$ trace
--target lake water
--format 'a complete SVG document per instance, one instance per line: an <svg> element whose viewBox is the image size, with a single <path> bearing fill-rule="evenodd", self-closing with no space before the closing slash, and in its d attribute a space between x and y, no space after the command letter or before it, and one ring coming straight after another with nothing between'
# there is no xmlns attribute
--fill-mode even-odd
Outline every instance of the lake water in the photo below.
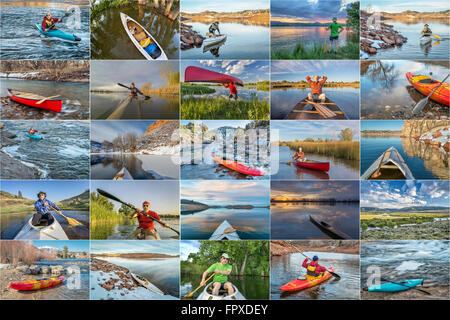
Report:
<svg viewBox="0 0 450 320"><path fill-rule="evenodd" d="M288 88L290 89L271 89L271 119L276 120L285 119L290 112L291 112L298 102L305 98L310 91L310 89ZM359 119L359 88L351 88L347 87L337 88L329 88L325 87L323 90L327 97L334 101L344 113L348 119Z"/></svg>
<svg viewBox="0 0 450 320"><path fill-rule="evenodd" d="M226 41L219 47L217 55L208 50L204 52L203 47L190 49L181 51L181 59L249 59L268 60L270 52L270 31L269 27L261 26L238 24L240 23L220 23L220 32L227 35ZM210 24L205 24L197 22L184 23L191 25L193 30L202 35L206 35L208 31Z"/></svg>
<svg viewBox="0 0 450 320"><path fill-rule="evenodd" d="M241 87L237 86L238 94L238 98L247 101L252 101L255 97L261 100L270 100L270 95L269 91L257 90L256 87L246 86L248 87ZM221 86L205 86L211 89L215 90L215 92L206 94L198 95L200 94L194 95L183 95L181 99L191 97L198 98L200 97L205 98L216 98L220 97L228 99L230 93L229 89L225 88Z"/></svg>
<svg viewBox="0 0 450 320"><path fill-rule="evenodd" d="M271 300L277 300L281 299L286 300L351 300L359 299L359 255L353 254L345 254L322 252L305 252L304 254L311 257L317 254L320 258L320 265L327 267L334 267L336 273L340 275L341 279L332 277L322 284L303 290L289 293L287 292L282 292L279 288L283 285L293 280L297 277L306 274L306 269L301 266L306 257L298 253L293 253L288 255L274 256L271 259Z"/></svg>

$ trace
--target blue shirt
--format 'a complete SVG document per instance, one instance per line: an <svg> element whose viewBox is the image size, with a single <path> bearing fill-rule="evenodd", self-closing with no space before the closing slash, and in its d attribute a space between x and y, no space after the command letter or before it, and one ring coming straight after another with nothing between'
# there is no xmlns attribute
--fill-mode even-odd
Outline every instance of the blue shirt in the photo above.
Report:
<svg viewBox="0 0 450 320"><path fill-rule="evenodd" d="M53 203L45 198L44 200L40 200L40 199L35 202L35 208L37 212L38 213L43 214L47 214L51 211L50 207L52 207L59 211L61 210ZM46 204L47 202L47 206Z"/></svg>

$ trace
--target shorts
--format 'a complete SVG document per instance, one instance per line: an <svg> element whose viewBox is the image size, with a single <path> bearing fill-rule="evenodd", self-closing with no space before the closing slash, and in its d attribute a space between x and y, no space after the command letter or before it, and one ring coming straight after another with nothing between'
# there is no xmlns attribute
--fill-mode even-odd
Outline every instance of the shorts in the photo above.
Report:
<svg viewBox="0 0 450 320"><path fill-rule="evenodd" d="M224 283L220 283L221 285L219 289L220 290L224 290L225 289L224 286L226 282ZM217 283L217 282L216 281L216 283Z"/></svg>
<svg viewBox="0 0 450 320"><path fill-rule="evenodd" d="M235 94L229 93L231 94L227 97L230 99L233 98L234 95L234 99L237 100L238 96L237 98L237 93Z"/></svg>
<svg viewBox="0 0 450 320"><path fill-rule="evenodd" d="M340 36L330 36L329 40L330 38L330 41L337 41L339 37Z"/></svg>

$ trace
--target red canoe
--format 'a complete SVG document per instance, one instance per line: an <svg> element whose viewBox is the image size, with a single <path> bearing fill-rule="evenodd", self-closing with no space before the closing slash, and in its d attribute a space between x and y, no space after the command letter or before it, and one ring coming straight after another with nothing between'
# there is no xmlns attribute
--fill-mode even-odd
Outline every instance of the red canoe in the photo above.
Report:
<svg viewBox="0 0 450 320"><path fill-rule="evenodd" d="M263 176L265 173L262 171L252 168L248 166L232 160L224 160L212 154L212 156L215 160L215 161L224 166L230 169L235 171L246 175L257 176Z"/></svg>
<svg viewBox="0 0 450 320"><path fill-rule="evenodd" d="M420 75L408 72L406 75L407 79L415 89L427 97L441 82L428 76ZM445 82L429 97L433 100L439 103L449 106L450 104L450 99L449 97L450 89L449 83Z"/></svg>
<svg viewBox="0 0 450 320"><path fill-rule="evenodd" d="M330 163L328 162L322 162L311 160L308 160L304 161L296 161L293 163L297 166L315 170L324 171L329 171L330 167Z"/></svg>
<svg viewBox="0 0 450 320"><path fill-rule="evenodd" d="M204 82L223 83L232 82L237 85L244 86L243 81L235 77L228 75L212 71L198 67L192 66L188 66L185 71L185 82Z"/></svg>
<svg viewBox="0 0 450 320"><path fill-rule="evenodd" d="M49 110L55 112L61 112L62 106L62 100L55 98L46 100L39 104L36 103L46 98L37 94L25 92L7 88L10 99L21 104L42 109Z"/></svg>
<svg viewBox="0 0 450 320"><path fill-rule="evenodd" d="M9 283L9 287L13 289L18 290L25 291L36 290L53 287L57 285L62 283L65 279L64 275L58 277L53 277L33 280L29 280L15 283Z"/></svg>

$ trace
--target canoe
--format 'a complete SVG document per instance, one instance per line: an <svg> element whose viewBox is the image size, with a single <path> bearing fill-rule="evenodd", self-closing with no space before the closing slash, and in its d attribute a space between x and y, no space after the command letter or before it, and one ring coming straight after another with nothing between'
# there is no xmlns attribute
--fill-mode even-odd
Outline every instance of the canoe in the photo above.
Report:
<svg viewBox="0 0 450 320"><path fill-rule="evenodd" d="M411 280L383 283L384 284L370 286L367 290L370 292L395 292L408 290L415 287L419 285L423 285L423 279L411 279Z"/></svg>
<svg viewBox="0 0 450 320"><path fill-rule="evenodd" d="M227 220L224 220L216 229L213 233L209 240L240 240L240 238L236 231L231 232L227 232L230 231L235 230Z"/></svg>
<svg viewBox="0 0 450 320"><path fill-rule="evenodd" d="M203 41L203 44L206 48L206 46L210 46L221 42L226 40L227 38L227 36L223 34L219 35L217 35L211 36L207 38Z"/></svg>
<svg viewBox="0 0 450 320"><path fill-rule="evenodd" d="M216 162L230 169L245 175L258 176L262 176L265 174L263 171L256 169L250 167L239 162L232 160L224 160L212 154L212 156Z"/></svg>
<svg viewBox="0 0 450 320"><path fill-rule="evenodd" d="M297 166L315 170L324 171L329 171L330 167L330 163L328 162L322 162L311 160L307 160L303 161L294 161L294 164Z"/></svg>
<svg viewBox="0 0 450 320"><path fill-rule="evenodd" d="M327 118L323 117L315 108L315 104L320 104L309 100L308 98L304 98L304 99L297 103L297 104L290 113L289 113L285 119L292 120L327 120L329 119L334 120L347 119L347 118L338 105L331 100L327 98L322 106L326 107L330 110L336 113L336 117Z"/></svg>
<svg viewBox="0 0 450 320"><path fill-rule="evenodd" d="M136 47L147 60L168 60L166 55L164 51L153 36L144 28L136 21L124 13L120 13L122 24L131 40ZM131 31L134 27L136 30L134 36Z"/></svg>
<svg viewBox="0 0 450 320"><path fill-rule="evenodd" d="M219 295L216 296L212 294L212 289L213 283L209 283L205 288L202 293L198 296L197 300L246 300L246 298L239 292L238 288L234 285L232 285L234 290L234 294L228 295L227 290L221 289L223 290L219 290Z"/></svg>
<svg viewBox="0 0 450 320"><path fill-rule="evenodd" d="M322 276L312 280L309 280L305 277L301 277L291 281L288 283L280 287L280 290L283 291L289 292L302 290L311 287L315 286L329 279L332 275L327 271L326 270ZM330 272L334 272L334 268L329 268Z"/></svg>
<svg viewBox="0 0 450 320"><path fill-rule="evenodd" d="M310 215L309 217L311 222L316 226L324 233L331 237L333 239L351 239L351 237L343 232L340 231L333 227L329 224L324 221L321 221L314 218Z"/></svg>
<svg viewBox="0 0 450 320"><path fill-rule="evenodd" d="M113 180L134 180L132 176L129 172L124 166L114 177Z"/></svg>
<svg viewBox="0 0 450 320"><path fill-rule="evenodd" d="M432 37L430 36L421 36L420 39L420 43L423 45L428 43L432 41Z"/></svg>
<svg viewBox="0 0 450 320"><path fill-rule="evenodd" d="M36 135L31 135L30 133L26 132L25 134L30 138L32 139L41 140L42 138L41 136L34 134Z"/></svg>
<svg viewBox="0 0 450 320"><path fill-rule="evenodd" d="M330 178L329 174L325 171L321 171L312 169L304 168L305 167L296 166L295 169L296 172L295 172L299 179L303 179L303 177L305 174L309 175L313 177L313 179L325 180L329 180Z"/></svg>
<svg viewBox="0 0 450 320"><path fill-rule="evenodd" d="M163 291L162 291L145 278L139 275L132 273L130 273L133 279L139 284L145 288L155 293L160 295L164 295Z"/></svg>
<svg viewBox="0 0 450 320"><path fill-rule="evenodd" d="M55 286L64 282L65 278L64 276L57 276L59 277L41 278L43 279L30 280L14 283L9 283L9 287L16 290L26 291L43 289L46 288L50 288Z"/></svg>
<svg viewBox="0 0 450 320"><path fill-rule="evenodd" d="M394 147L391 147L383 153L364 173L361 177L361 179L366 180L410 180L414 179L414 177L403 158L400 154ZM378 171L380 175L375 175Z"/></svg>
<svg viewBox="0 0 450 320"><path fill-rule="evenodd" d="M185 70L185 82L199 82L222 83L226 83L231 82L235 84L240 86L244 86L243 81L238 78L228 75L193 66L188 66Z"/></svg>
<svg viewBox="0 0 450 320"><path fill-rule="evenodd" d="M406 73L406 77L413 87L423 95L428 96L441 82L428 76L420 75L408 72ZM450 104L450 87L448 83L444 82L429 98L433 100L444 105L449 106Z"/></svg>
<svg viewBox="0 0 450 320"><path fill-rule="evenodd" d="M50 213L50 220L48 221L48 225L33 226L31 217L15 237L14 240L69 240L65 232L62 227L56 219Z"/></svg>
<svg viewBox="0 0 450 320"><path fill-rule="evenodd" d="M46 32L42 31L42 26L39 24L35 24L36 29L43 35L44 35L48 37L64 41L74 43L81 41L81 38L78 37L74 34L67 33L62 31L58 29L50 30Z"/></svg>
<svg viewBox="0 0 450 320"><path fill-rule="evenodd" d="M62 100L55 98L46 100L39 104L36 103L41 100L47 98L37 94L25 92L8 88L7 90L9 98L14 101L24 105L38 108L48 110L55 112L61 112L62 106Z"/></svg>

